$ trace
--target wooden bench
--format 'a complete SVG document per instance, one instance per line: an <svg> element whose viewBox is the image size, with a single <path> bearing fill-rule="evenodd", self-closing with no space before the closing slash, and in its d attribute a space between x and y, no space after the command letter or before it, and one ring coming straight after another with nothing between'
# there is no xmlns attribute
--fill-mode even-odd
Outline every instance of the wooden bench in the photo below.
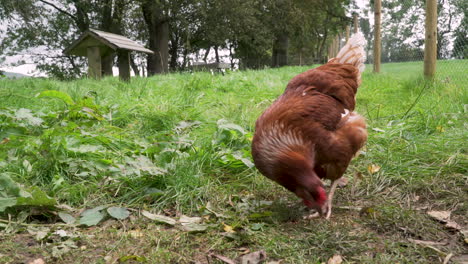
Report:
<svg viewBox="0 0 468 264"><path fill-rule="evenodd" d="M213 72L215 71L224 75L224 73L226 69L230 69L230 65L229 63L217 62L211 63L197 62L193 62L193 63L191 66L192 71L208 71Z"/></svg>

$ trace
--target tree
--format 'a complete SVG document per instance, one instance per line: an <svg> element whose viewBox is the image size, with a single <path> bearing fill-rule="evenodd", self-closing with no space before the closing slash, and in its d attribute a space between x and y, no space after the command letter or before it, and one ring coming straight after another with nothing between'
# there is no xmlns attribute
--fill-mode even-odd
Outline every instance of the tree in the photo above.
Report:
<svg viewBox="0 0 468 264"><path fill-rule="evenodd" d="M9 26L6 32L6 36L0 44L5 51L4 56L13 55L25 51L33 49L41 51L33 54L31 58L40 70L47 72L50 76L65 79L76 78L84 75L84 68L86 61L82 58L62 54L62 50L73 42L81 34L90 27L116 33L123 33L122 22L128 1L120 0L96 0L92 1L78 0L61 0L54 1L40 0L36 1L30 0L20 0L16 1L0 0L0 19L7 22ZM112 72L113 58L105 58L104 70L107 75Z"/></svg>

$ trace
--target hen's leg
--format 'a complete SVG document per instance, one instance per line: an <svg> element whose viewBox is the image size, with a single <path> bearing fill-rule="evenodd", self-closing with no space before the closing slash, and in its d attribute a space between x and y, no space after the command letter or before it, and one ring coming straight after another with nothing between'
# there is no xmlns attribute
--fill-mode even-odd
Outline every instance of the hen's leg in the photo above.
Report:
<svg viewBox="0 0 468 264"><path fill-rule="evenodd" d="M328 196L327 203L327 213L325 218L328 219L330 218L332 209L332 204L334 193L338 184L339 180L333 180L332 182L330 191Z"/></svg>

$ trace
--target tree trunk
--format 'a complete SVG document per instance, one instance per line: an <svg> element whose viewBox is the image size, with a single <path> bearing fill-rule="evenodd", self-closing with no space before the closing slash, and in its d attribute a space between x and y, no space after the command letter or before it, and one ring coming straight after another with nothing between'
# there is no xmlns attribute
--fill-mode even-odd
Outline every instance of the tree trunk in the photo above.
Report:
<svg viewBox="0 0 468 264"><path fill-rule="evenodd" d="M207 58L210 52L211 48L211 46L209 46L205 53L204 58L203 56L203 60L206 64L207 62Z"/></svg>
<svg viewBox="0 0 468 264"><path fill-rule="evenodd" d="M181 66L181 70L184 70L186 68L187 62L188 49L186 48L184 48L183 53L183 61Z"/></svg>
<svg viewBox="0 0 468 264"><path fill-rule="evenodd" d="M140 72L138 66L135 62L135 56L132 54L130 54L130 65L135 75L136 76L140 76Z"/></svg>
<svg viewBox="0 0 468 264"><path fill-rule="evenodd" d="M286 33L282 32L276 36L273 46L272 62L271 66L274 67L279 67L284 66L288 64L288 53L287 55L289 40L288 36Z"/></svg>
<svg viewBox="0 0 468 264"><path fill-rule="evenodd" d="M359 14L355 13L353 15L353 31L354 33L358 33L358 15Z"/></svg>
<svg viewBox="0 0 468 264"><path fill-rule="evenodd" d="M229 46L229 53L230 59L231 69L233 70L235 65L234 63L234 59L232 50L233 46L231 43Z"/></svg>
<svg viewBox="0 0 468 264"><path fill-rule="evenodd" d="M347 25L345 30L346 30L345 34L346 42L347 43L350 37L350 29L349 25Z"/></svg>
<svg viewBox="0 0 468 264"><path fill-rule="evenodd" d="M178 66L177 62L178 56L179 42L179 38L176 34L171 40L171 43L169 51L170 57L169 67L170 71L176 71ZM171 34L174 35L174 34L175 33Z"/></svg>
<svg viewBox="0 0 468 264"><path fill-rule="evenodd" d="M102 11L101 18L102 16L100 27L101 30L117 34L122 34L122 26L121 24L123 19L125 7L125 0L115 0L115 2L111 0L104 0L102 4ZM102 57L102 76L113 76L113 65L115 54L108 54Z"/></svg>
<svg viewBox="0 0 468 264"><path fill-rule="evenodd" d="M165 18L161 5L161 2L157 1L146 0L141 5L143 13L143 16L149 32L149 49L155 53L153 54L148 54L147 72L149 76L159 73L168 73L168 58L169 49L168 45L169 39L169 22Z"/></svg>
<svg viewBox="0 0 468 264"><path fill-rule="evenodd" d="M168 47L169 39L169 25L168 21L163 21L156 26L157 42L157 46L156 50L154 50L156 54L156 68L155 66L156 73L168 73L168 57L169 45Z"/></svg>
<svg viewBox="0 0 468 264"><path fill-rule="evenodd" d="M218 51L218 46L214 46L215 56L217 64L218 63L220 62Z"/></svg>

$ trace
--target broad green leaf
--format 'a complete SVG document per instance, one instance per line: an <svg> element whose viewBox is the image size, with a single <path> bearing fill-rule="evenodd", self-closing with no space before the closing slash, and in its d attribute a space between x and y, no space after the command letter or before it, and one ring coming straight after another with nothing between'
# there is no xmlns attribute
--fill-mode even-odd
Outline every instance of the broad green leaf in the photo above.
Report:
<svg viewBox="0 0 468 264"><path fill-rule="evenodd" d="M14 118L17 120L21 120L32 126L39 126L45 121L40 118L35 116L34 116L31 110L29 109L23 108L19 108L21 109L16 110Z"/></svg>
<svg viewBox="0 0 468 264"><path fill-rule="evenodd" d="M0 173L0 198L16 197L20 196L20 189L17 183L12 180L10 176L9 177L6 173L2 173L1 175ZM2 205L0 202L0 206Z"/></svg>
<svg viewBox="0 0 468 264"><path fill-rule="evenodd" d="M224 130L229 130L227 131L233 130L238 132L245 136L246 132L242 127L238 125L233 123L229 123L228 121L224 119L221 119L217 121L218 128Z"/></svg>
<svg viewBox="0 0 468 264"><path fill-rule="evenodd" d="M156 188L147 188L145 192L145 194L153 196L161 196L165 193L161 190Z"/></svg>
<svg viewBox="0 0 468 264"><path fill-rule="evenodd" d="M61 219L67 224L72 224L76 222L76 219L71 215L67 213L63 212L59 212L58 214Z"/></svg>
<svg viewBox="0 0 468 264"><path fill-rule="evenodd" d="M81 218L79 219L79 223L80 225L93 226L97 225L101 220L103 220L106 214L104 212L98 211L93 211L85 214L83 213Z"/></svg>
<svg viewBox="0 0 468 264"><path fill-rule="evenodd" d="M23 167L27 170L25 171L30 172L32 171L32 167L31 163L27 160L24 160L23 163Z"/></svg>
<svg viewBox="0 0 468 264"><path fill-rule="evenodd" d="M126 219L130 215L129 211L125 208L119 207L111 207L107 208L107 211L111 217L121 220Z"/></svg>
<svg viewBox="0 0 468 264"><path fill-rule="evenodd" d="M83 217L89 214L95 214L93 213L98 212L108 207L109 206L103 205L90 209L88 209L81 213L82 218Z"/></svg>
<svg viewBox="0 0 468 264"><path fill-rule="evenodd" d="M142 211L142 215L152 220L170 225L172 225L172 226L176 224L176 220L173 219L169 217L161 215L153 214L147 211Z"/></svg>
<svg viewBox="0 0 468 264"><path fill-rule="evenodd" d="M14 206L17 204L17 199L15 198L0 198L0 213L4 211L5 211L6 208Z"/></svg>
<svg viewBox="0 0 468 264"><path fill-rule="evenodd" d="M40 93L39 93L37 97L40 98L47 97L60 99L68 105L73 105L74 103L73 99L66 93L60 91L52 90L47 90Z"/></svg>
<svg viewBox="0 0 468 264"><path fill-rule="evenodd" d="M256 231L260 230L266 225L263 223L255 223L253 224L252 224L250 229Z"/></svg>
<svg viewBox="0 0 468 264"><path fill-rule="evenodd" d="M17 200L17 205L42 206L53 206L57 204L56 200L50 197L43 191L39 188L40 187L35 186L29 190L31 195L31 197L18 197Z"/></svg>
<svg viewBox="0 0 468 264"><path fill-rule="evenodd" d="M50 232L51 231L47 231L39 230L41 231L37 231L35 237L36 241L41 241L45 239L45 238L49 236Z"/></svg>

